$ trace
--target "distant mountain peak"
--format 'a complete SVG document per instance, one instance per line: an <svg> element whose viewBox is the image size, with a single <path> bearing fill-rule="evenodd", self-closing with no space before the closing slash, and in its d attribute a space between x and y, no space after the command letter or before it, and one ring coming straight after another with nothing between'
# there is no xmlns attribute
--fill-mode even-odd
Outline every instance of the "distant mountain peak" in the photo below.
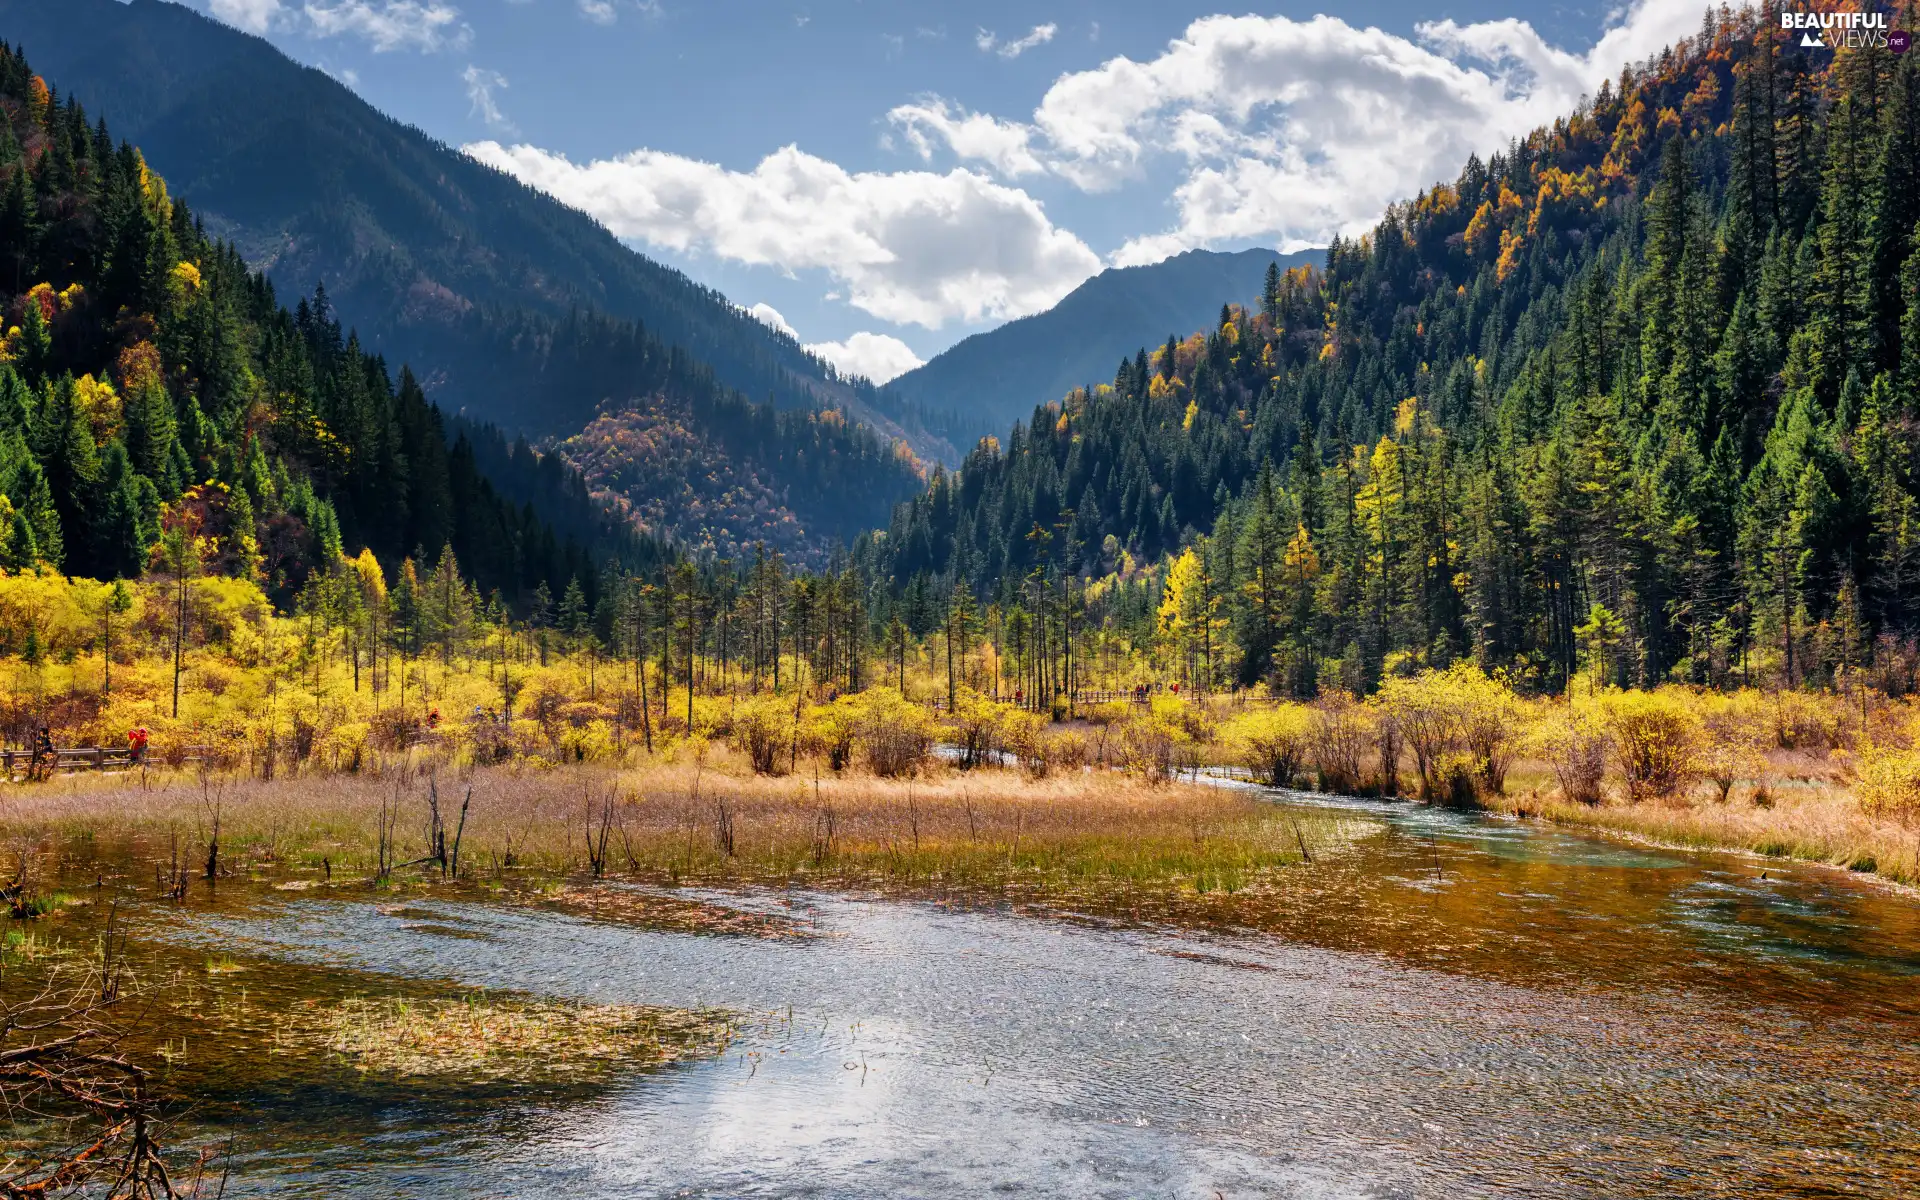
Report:
<svg viewBox="0 0 1920 1200"><path fill-rule="evenodd" d="M917 406L950 412L955 426L970 433L998 433L1015 421L1027 419L1036 405L1058 400L1074 387L1111 381L1119 361L1140 348L1215 322L1223 303L1251 303L1258 295L1269 263L1285 268L1324 262L1324 249L1284 255L1265 247L1237 251L1190 250L1153 264L1109 268L1082 283L1051 309L969 337L922 366L895 379L887 388Z"/></svg>

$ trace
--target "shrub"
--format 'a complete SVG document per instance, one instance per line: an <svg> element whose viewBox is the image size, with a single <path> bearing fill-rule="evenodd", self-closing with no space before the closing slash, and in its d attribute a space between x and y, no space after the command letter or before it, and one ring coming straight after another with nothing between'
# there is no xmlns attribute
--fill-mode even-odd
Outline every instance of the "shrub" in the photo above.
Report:
<svg viewBox="0 0 1920 1200"><path fill-rule="evenodd" d="M1781 691L1772 697L1773 737L1780 748L1826 752L1845 743L1844 722L1840 702L1830 695L1793 691Z"/></svg>
<svg viewBox="0 0 1920 1200"><path fill-rule="evenodd" d="M1079 770L1089 762L1090 750L1086 737L1070 730L1058 733L1049 738L1046 750L1048 760L1066 770Z"/></svg>
<svg viewBox="0 0 1920 1200"><path fill-rule="evenodd" d="M1018 759L1024 772L1035 778L1044 777L1049 768L1047 728L1050 720L1042 714L1008 706L1010 711L1003 715L1000 731L1004 747Z"/></svg>
<svg viewBox="0 0 1920 1200"><path fill-rule="evenodd" d="M1608 695L1603 701L1604 719L1618 755L1629 800L1637 802L1673 797L1699 775L1700 724L1692 709L1694 696L1669 692L1625 692Z"/></svg>
<svg viewBox="0 0 1920 1200"><path fill-rule="evenodd" d="M838 697L829 704L804 708L799 735L800 745L809 753L824 756L831 771L840 772L851 763L856 745L862 712L857 695Z"/></svg>
<svg viewBox="0 0 1920 1200"><path fill-rule="evenodd" d="M1468 767L1478 784L1491 794L1503 794L1505 778L1525 737L1527 710L1499 672L1490 677L1471 664L1462 663L1449 670L1444 677L1460 706L1459 727L1469 760Z"/></svg>
<svg viewBox="0 0 1920 1200"><path fill-rule="evenodd" d="M874 774L886 778L910 776L924 768L931 754L938 727L931 715L923 708L905 700L893 688L872 689L846 698L856 738Z"/></svg>
<svg viewBox="0 0 1920 1200"><path fill-rule="evenodd" d="M1318 789L1343 795L1358 792L1362 786L1364 758L1374 736L1367 709L1355 702L1349 693L1337 692L1324 697L1315 706L1309 753L1316 769Z"/></svg>
<svg viewBox="0 0 1920 1200"><path fill-rule="evenodd" d="M1222 727L1219 734L1230 746L1241 763L1269 785L1277 787L1292 786L1303 767L1311 747L1315 726L1314 712L1302 705L1283 703L1271 709L1254 709L1239 714Z"/></svg>
<svg viewBox="0 0 1920 1200"><path fill-rule="evenodd" d="M757 696L740 702L735 708L730 724L729 743L748 759L755 773L761 775L784 775L791 760L795 727L793 706L774 696Z"/></svg>
<svg viewBox="0 0 1920 1200"><path fill-rule="evenodd" d="M1171 779L1177 768L1179 752L1192 742L1185 730L1156 711L1136 714L1121 727L1120 746L1122 765L1127 772L1140 777L1150 783L1160 783Z"/></svg>
<svg viewBox="0 0 1920 1200"><path fill-rule="evenodd" d="M996 702L967 687L959 691L954 709L946 724L961 752L958 765L965 770L988 763L995 751L1007 743L1007 730L1015 715L1029 715L1010 704Z"/></svg>
<svg viewBox="0 0 1920 1200"><path fill-rule="evenodd" d="M1465 753L1466 771L1490 791L1500 791L1521 735L1521 706L1503 680L1489 677L1474 664L1461 662L1446 670L1386 679L1375 699L1378 709L1413 754L1422 798L1461 800L1472 788L1457 781L1461 765L1454 757L1457 752ZM1387 747L1383 741L1383 775L1397 776L1396 764L1387 761Z"/></svg>
<svg viewBox="0 0 1920 1200"><path fill-rule="evenodd" d="M1891 748L1868 747L1861 756L1854 790L1862 810L1870 816L1892 820L1909 827L1920 823L1920 752Z"/></svg>
<svg viewBox="0 0 1920 1200"><path fill-rule="evenodd" d="M1603 797L1602 787L1608 755L1612 747L1612 737L1597 713L1590 709L1560 706L1536 726L1533 737L1534 751L1548 762L1566 799L1589 805L1599 804Z"/></svg>
<svg viewBox="0 0 1920 1200"><path fill-rule="evenodd" d="M1213 714L1204 705L1183 697L1163 694L1153 697L1150 707L1152 718L1178 731L1183 739L1183 743L1207 743L1214 739L1216 728Z"/></svg>
<svg viewBox="0 0 1920 1200"><path fill-rule="evenodd" d="M1768 727L1752 692L1725 696L1708 695L1700 697L1703 734L1698 753L1699 773L1714 785L1719 803L1726 803L1736 782L1744 778L1760 779L1768 766L1759 741Z"/></svg>

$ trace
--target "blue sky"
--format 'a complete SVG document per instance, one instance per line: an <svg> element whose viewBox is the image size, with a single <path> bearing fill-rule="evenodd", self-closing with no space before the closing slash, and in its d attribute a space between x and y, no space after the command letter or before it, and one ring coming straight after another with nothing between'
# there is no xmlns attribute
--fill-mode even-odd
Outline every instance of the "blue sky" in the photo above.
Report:
<svg viewBox="0 0 1920 1200"><path fill-rule="evenodd" d="M1307 246L1369 226L1386 204L1456 172L1461 161L1570 108L1604 78L1700 25L1698 0L1639 0L1625 9L1480 0L1436 6L1389 2L1272 4L1255 11L1177 0L1141 4L1079 0L944 5L869 0L184 0L339 77L375 105L594 214L637 249L678 266L857 372L884 378L976 331L1046 307L1102 266L1152 261L1190 247Z"/></svg>

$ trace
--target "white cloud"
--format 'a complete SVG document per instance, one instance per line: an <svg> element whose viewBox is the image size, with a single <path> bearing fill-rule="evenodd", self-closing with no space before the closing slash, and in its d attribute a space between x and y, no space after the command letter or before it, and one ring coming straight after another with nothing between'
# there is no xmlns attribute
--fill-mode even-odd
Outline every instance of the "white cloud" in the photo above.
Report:
<svg viewBox="0 0 1920 1200"><path fill-rule="evenodd" d="M491 129L512 130L513 124L500 109L495 92L507 89L509 85L505 77L496 71L469 64L462 74L470 101L470 115L478 115Z"/></svg>
<svg viewBox="0 0 1920 1200"><path fill-rule="evenodd" d="M425 52L464 47L471 39L471 29L460 22L459 9L440 0L333 0L307 0L302 10L312 35L320 37L351 35L365 38L376 53L409 48Z"/></svg>
<svg viewBox="0 0 1920 1200"><path fill-rule="evenodd" d="M582 17L596 24L609 25L616 23L621 7L630 7L645 16L658 17L663 13L658 0L576 0L578 10Z"/></svg>
<svg viewBox="0 0 1920 1200"><path fill-rule="evenodd" d="M963 159L984 162L1006 177L1043 173L1046 168L1029 146L1031 131L1026 125L1004 121L989 115L952 108L940 97L927 97L913 103L897 106L888 113L888 120L900 129L924 161L931 159L936 138Z"/></svg>
<svg viewBox="0 0 1920 1200"><path fill-rule="evenodd" d="M1003 58L1015 58L1027 51L1051 41L1057 32L1057 24L1047 23L1035 27L1024 37L1001 45L996 52Z"/></svg>
<svg viewBox="0 0 1920 1200"><path fill-rule="evenodd" d="M1034 27L1028 34L1018 39L1002 43L994 32L982 28L977 30L974 43L983 52L993 52L1004 58L1011 59L1052 40L1059 28L1056 23L1046 23Z"/></svg>
<svg viewBox="0 0 1920 1200"><path fill-rule="evenodd" d="M744 310L750 316L768 326L797 340L798 336L795 330L779 311L765 302L758 302Z"/></svg>
<svg viewBox="0 0 1920 1200"><path fill-rule="evenodd" d="M226 23L248 32L264 33L283 12L280 0L210 0L209 9L213 16Z"/></svg>
<svg viewBox="0 0 1920 1200"><path fill-rule="evenodd" d="M1027 124L966 111L932 95L893 109L888 118L925 161L943 143L960 161L981 164L1009 179L1050 171L1091 192L1165 174L1180 178L1170 197L1177 218L1169 229L1135 237L1111 257L1119 265L1151 261L1193 246L1256 238L1293 250L1366 230L1388 204L1456 174L1470 152L1485 155L1571 109L1609 77L1699 28L1698 0L1634 0L1584 55L1553 48L1525 21L1511 19L1462 25L1446 20L1420 25L1411 39L1323 15L1308 19L1212 16L1195 21L1158 56L1142 62L1123 57L1057 78ZM982 29L981 49L1008 50Z"/></svg>
<svg viewBox="0 0 1920 1200"><path fill-rule="evenodd" d="M858 174L789 146L770 154L748 173L676 155L645 149L581 165L539 147L483 141L465 147L468 154L597 217L616 234L680 252L707 253L740 263L774 266L788 272L822 268L845 290L850 304L884 319L936 328L950 321L1005 319L1046 309L1100 267L1099 257L1075 235L1052 224L1040 203L1024 192L968 170Z"/></svg>
<svg viewBox="0 0 1920 1200"><path fill-rule="evenodd" d="M906 343L890 335L861 331L853 334L843 342L827 342L807 344L804 349L833 364L842 374L865 377L875 384L884 384L924 363Z"/></svg>
<svg viewBox="0 0 1920 1200"><path fill-rule="evenodd" d="M1172 194L1178 222L1167 232L1135 238L1112 257L1118 265L1150 261L1193 246L1258 236L1293 249L1364 231L1389 203L1456 174L1470 152L1487 153L1570 110L1620 68L1697 29L1700 13L1693 0L1642 0L1584 56L1554 49L1523 21L1423 24L1417 42L1322 15L1309 20L1213 17L1195 22L1157 58L1142 64L1123 58L1057 80L1034 115L1055 169L1087 189L1109 188L1140 173L1145 158L1164 149L1187 160L1187 176Z"/></svg>

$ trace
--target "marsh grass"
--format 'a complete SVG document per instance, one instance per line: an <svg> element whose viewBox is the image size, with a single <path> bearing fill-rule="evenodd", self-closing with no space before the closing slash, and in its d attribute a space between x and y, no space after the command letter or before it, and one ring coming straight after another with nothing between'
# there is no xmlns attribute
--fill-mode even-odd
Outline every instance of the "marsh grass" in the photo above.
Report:
<svg viewBox="0 0 1920 1200"><path fill-rule="evenodd" d="M405 1077L456 1077L463 1080L554 1080L592 1078L619 1069L665 1063L722 1052L733 1033L730 1016L715 1010L680 1010L634 1005L577 1005L479 994L446 999L356 998L298 1009L285 1020L283 1039L318 1047L362 1072Z"/></svg>
<svg viewBox="0 0 1920 1200"><path fill-rule="evenodd" d="M666 884L794 884L828 886L993 889L1015 882L1076 889L1107 884L1234 892L1271 871L1338 850L1337 822L1287 815L1251 796L1206 786L1148 781L1111 770L1077 770L1036 778L1009 769L933 770L913 780L819 770L769 779L715 746L712 753L618 771L586 766L546 769L480 768L439 779L440 788L473 788L461 875L472 884L574 879L592 874ZM226 790L219 834L224 872L338 886L420 887L443 874L433 852L428 778L397 771L383 778L339 777L232 782ZM131 854L164 860L170 844L197 846L209 837L199 783L175 777L149 788L79 789L45 794L0 812L0 833L73 847L131 842Z"/></svg>
<svg viewBox="0 0 1920 1200"><path fill-rule="evenodd" d="M1773 857L1791 858L1873 873L1902 884L1920 887L1920 834L1895 822L1866 815L1850 792L1833 782L1818 779L1736 787L1725 804L1713 801L1717 788L1705 787L1664 802L1614 802L1590 805L1573 802L1546 790L1518 790L1489 802L1496 811L1629 835L1680 848L1742 850Z"/></svg>

